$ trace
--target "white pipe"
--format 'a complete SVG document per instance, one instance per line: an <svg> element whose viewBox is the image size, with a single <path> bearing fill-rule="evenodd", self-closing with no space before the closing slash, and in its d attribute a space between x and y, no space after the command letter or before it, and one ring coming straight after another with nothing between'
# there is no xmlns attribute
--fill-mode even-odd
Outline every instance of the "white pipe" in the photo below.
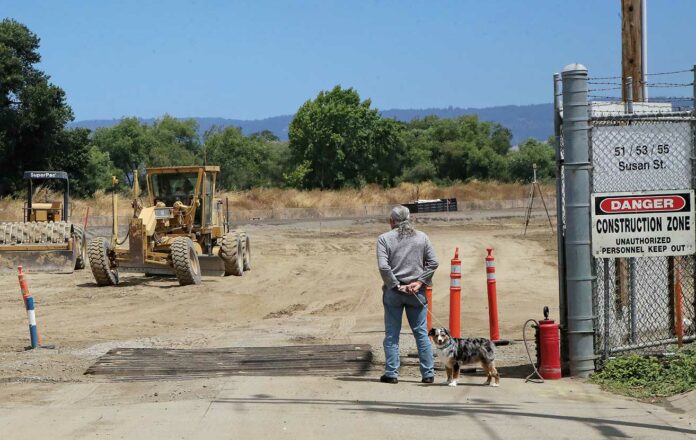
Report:
<svg viewBox="0 0 696 440"><path fill-rule="evenodd" d="M643 101L648 102L647 72L648 61L647 46L647 0L641 0L642 39L641 50L642 65L643 97Z"/></svg>

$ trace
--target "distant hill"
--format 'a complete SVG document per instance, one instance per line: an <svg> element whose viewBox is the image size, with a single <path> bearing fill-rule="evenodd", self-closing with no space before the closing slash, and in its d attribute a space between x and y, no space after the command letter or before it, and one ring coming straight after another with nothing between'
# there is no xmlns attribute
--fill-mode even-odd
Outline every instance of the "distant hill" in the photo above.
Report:
<svg viewBox="0 0 696 440"><path fill-rule="evenodd" d="M402 121L409 121L413 119L433 115L443 118L451 118L473 114L478 115L480 120L500 123L511 130L513 134L513 144L517 144L530 137L540 140L545 140L553 134L553 114L552 103L517 106L512 105L482 108L461 108L457 107L418 109L397 109L385 110L381 112L383 116ZM288 140L288 126L294 115L282 115L256 120L244 120L207 117L192 117L198 122L200 134L204 133L213 126L225 127L230 126L239 126L245 135L264 130L270 130L282 140ZM102 127L109 127L118 123L120 119L107 119L103 120L85 120L72 122L68 126L87 128L92 130ZM139 118L146 123L152 123L154 118Z"/></svg>
<svg viewBox="0 0 696 440"><path fill-rule="evenodd" d="M457 107L418 109L396 109L381 111L382 115L402 121L409 121L413 119L433 115L443 118L453 118L465 115L476 114L480 120L499 123L512 131L513 135L513 144L517 144L531 137L540 140L545 140L553 134L553 104L538 104L519 106L512 105L481 108L461 108Z"/></svg>

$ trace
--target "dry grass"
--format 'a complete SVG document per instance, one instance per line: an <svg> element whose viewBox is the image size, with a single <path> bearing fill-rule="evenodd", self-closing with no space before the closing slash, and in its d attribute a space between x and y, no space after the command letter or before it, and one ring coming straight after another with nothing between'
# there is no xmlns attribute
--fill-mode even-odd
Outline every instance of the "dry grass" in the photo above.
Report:
<svg viewBox="0 0 696 440"><path fill-rule="evenodd" d="M383 188L371 185L361 189L345 189L337 191L323 191L319 190L303 191L291 189L269 188L258 188L246 191L223 193L222 197L228 197L231 205L238 209L243 209L320 208L338 207L351 208L366 206L380 206L411 202L420 199L457 198L458 201L487 200L515 200L526 199L529 195L529 186L521 184L486 182L477 181L446 186L437 186L429 182L417 185L405 183L393 188ZM545 197L552 197L554 193L554 186L542 186Z"/></svg>
<svg viewBox="0 0 696 440"><path fill-rule="evenodd" d="M230 207L238 211L251 210L304 208L319 209L332 208L355 209L367 206L384 206L410 202L421 199L456 198L459 202L480 201L524 200L529 197L529 184L482 182L473 181L446 186L437 186L429 182L417 185L405 183L393 188L383 188L376 186L368 186L362 189L322 190L303 191L292 189L270 188L258 188L246 191L228 192L220 195L221 199L229 198ZM74 221L82 221L88 205L90 209L90 216L111 216L111 195L100 192L90 199L74 199L72 216ZM24 199L0 198L0 220L21 220ZM119 212L123 215L129 216L131 202L129 194L119 195ZM34 198L38 201L60 199L60 194L49 193L41 189ZM552 185L542 186L546 200L553 200L554 190Z"/></svg>
<svg viewBox="0 0 696 440"><path fill-rule="evenodd" d="M92 199L71 199L72 207L71 217L73 221L82 222L89 206L89 216L111 216L112 196L99 190ZM23 210L26 200L23 198L4 197L0 199L0 221L18 221L23 219ZM62 200L62 193L53 192L41 188L34 194L34 202L40 202ZM132 212L131 208L131 201L128 195L119 195L119 212L128 216Z"/></svg>

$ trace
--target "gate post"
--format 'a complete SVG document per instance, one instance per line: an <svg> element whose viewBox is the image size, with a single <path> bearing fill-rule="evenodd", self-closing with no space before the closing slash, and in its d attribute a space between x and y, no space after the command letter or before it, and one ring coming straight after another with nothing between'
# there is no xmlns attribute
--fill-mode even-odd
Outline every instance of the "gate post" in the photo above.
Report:
<svg viewBox="0 0 696 440"><path fill-rule="evenodd" d="M582 64L572 64L565 67L562 72L563 96L563 134L564 148L566 233L565 242L565 262L567 313L567 333L571 376L586 377L594 370L594 331L593 327L591 247L590 228L590 182L589 138L588 71Z"/></svg>

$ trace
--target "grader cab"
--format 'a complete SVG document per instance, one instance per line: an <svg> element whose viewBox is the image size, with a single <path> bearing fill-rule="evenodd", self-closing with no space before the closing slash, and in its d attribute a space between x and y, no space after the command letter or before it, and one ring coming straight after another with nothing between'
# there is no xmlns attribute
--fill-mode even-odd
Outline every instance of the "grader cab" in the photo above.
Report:
<svg viewBox="0 0 696 440"><path fill-rule="evenodd" d="M65 171L26 171L23 176L27 183L27 200L24 207L23 222L0 222L0 272L15 272L18 265L22 265L26 272L72 273L76 269L84 269L86 260L85 232L82 225L70 223L70 210L69 179ZM62 199L50 200L47 195L43 201L37 201L35 194L35 182L45 185L56 184L63 191Z"/></svg>
<svg viewBox="0 0 696 440"><path fill-rule="evenodd" d="M220 170L218 166L152 167L146 170L147 180L147 206L143 206L138 194L137 173L134 172L134 185L133 216L129 221L127 236L120 242L118 235L118 213L115 200L113 210L114 228L112 239L98 238L89 242L88 251L91 268L98 286L119 284L119 272L136 272L154 275L175 275L181 285L200 284L202 275L216 276L241 275L251 269L250 254L250 239L243 231L229 231L228 217L221 200L215 198L216 180Z"/></svg>

